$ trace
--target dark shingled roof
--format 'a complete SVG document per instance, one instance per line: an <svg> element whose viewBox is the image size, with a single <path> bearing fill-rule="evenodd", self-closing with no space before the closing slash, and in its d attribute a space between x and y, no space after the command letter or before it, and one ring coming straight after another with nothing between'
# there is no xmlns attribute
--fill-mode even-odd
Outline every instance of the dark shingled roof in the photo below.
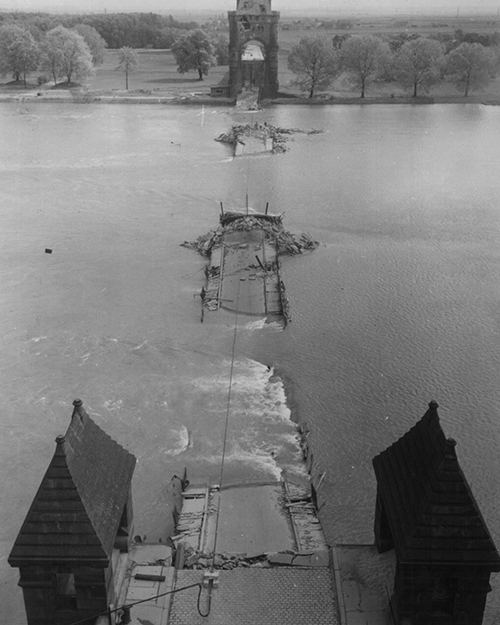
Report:
<svg viewBox="0 0 500 625"><path fill-rule="evenodd" d="M56 450L9 556L9 563L15 567L43 562L76 561L98 562L107 567L124 508L127 501L136 459L109 436L87 415L80 400L74 400L74 409L66 435L57 437Z"/></svg>
<svg viewBox="0 0 500 625"><path fill-rule="evenodd" d="M401 562L424 562L475 565L483 566L491 571L500 571L500 557L498 553L457 459L454 439L446 439L440 424L436 402L431 402L427 411L421 420L396 442L373 459L379 492L391 531L397 555Z"/></svg>

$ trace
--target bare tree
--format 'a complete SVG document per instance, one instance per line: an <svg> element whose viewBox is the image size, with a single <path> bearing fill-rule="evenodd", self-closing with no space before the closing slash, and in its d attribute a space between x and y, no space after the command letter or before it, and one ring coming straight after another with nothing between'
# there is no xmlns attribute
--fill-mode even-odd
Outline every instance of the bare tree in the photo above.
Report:
<svg viewBox="0 0 500 625"><path fill-rule="evenodd" d="M356 35L347 39L342 46L341 51L342 68L346 71L352 83L358 86L361 90L360 97L364 98L367 85L377 74L383 65L386 58L389 54L388 46L377 37L370 35Z"/></svg>
<svg viewBox="0 0 500 625"><path fill-rule="evenodd" d="M493 53L482 45L478 43L470 43L464 42L450 52L447 57L446 69L446 73L450 75L458 87L464 89L464 97L468 96L471 88L480 88L487 85L491 81L495 74L495 57Z"/></svg>
<svg viewBox="0 0 500 625"><path fill-rule="evenodd" d="M339 71L339 56L333 48L331 40L317 37L305 37L300 40L298 44L294 46L288 56L288 68L297 75L294 82L303 90L308 92L308 97L313 98L316 89L325 88L329 86Z"/></svg>
<svg viewBox="0 0 500 625"><path fill-rule="evenodd" d="M129 87L129 73L138 67L139 63L138 53L133 49L127 46L126 46L119 49L118 54L119 64L117 68L125 73L126 87L126 91Z"/></svg>
<svg viewBox="0 0 500 625"><path fill-rule="evenodd" d="M395 74L399 82L403 85L411 88L413 97L417 97L419 89L426 91L440 77L440 70L443 65L444 59L442 46L438 41L431 39L421 37L405 42L401 47L395 59Z"/></svg>

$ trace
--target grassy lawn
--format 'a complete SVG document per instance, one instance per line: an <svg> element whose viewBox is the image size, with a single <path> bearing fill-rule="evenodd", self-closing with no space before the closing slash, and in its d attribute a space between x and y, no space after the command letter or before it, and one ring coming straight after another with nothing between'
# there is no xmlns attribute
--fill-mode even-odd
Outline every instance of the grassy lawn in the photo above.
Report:
<svg viewBox="0 0 500 625"><path fill-rule="evenodd" d="M203 81L199 81L197 72L193 71L185 74L178 73L175 60L170 50L138 50L139 64L137 68L129 74L129 91L153 92L160 94L184 95L194 93L208 94L211 86L215 85L220 82L227 70L227 67L212 67ZM89 82L89 90L96 91L125 90L125 74L121 71L116 69L118 65L118 50L106 50L104 63L96 68L96 74Z"/></svg>

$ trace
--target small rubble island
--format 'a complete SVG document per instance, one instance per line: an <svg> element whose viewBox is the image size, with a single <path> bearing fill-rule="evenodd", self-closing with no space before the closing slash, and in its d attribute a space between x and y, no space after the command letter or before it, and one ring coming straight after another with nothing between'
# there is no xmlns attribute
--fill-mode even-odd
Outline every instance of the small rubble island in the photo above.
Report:
<svg viewBox="0 0 500 625"><path fill-rule="evenodd" d="M220 134L215 140L233 146L235 154L239 154L238 147L246 143L250 139L261 141L263 146L263 151L268 151L274 153L281 153L287 150L287 142L290 135L300 133L310 135L319 134L324 131L315 129L309 130L305 130L297 128L286 128L275 126L266 122L261 123L257 122L253 124L234 124L228 132Z"/></svg>

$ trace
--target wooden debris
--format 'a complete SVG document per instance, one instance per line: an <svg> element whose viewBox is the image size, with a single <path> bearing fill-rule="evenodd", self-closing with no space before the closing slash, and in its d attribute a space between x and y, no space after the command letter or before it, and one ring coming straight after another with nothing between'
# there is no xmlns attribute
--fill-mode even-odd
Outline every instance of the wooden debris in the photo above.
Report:
<svg viewBox="0 0 500 625"><path fill-rule="evenodd" d="M281 153L287 151L287 135L291 135L295 133L301 133L310 135L314 134L318 134L324 131L315 129L309 131L296 128L284 128L272 125L273 124L255 122L254 124L233 124L231 128L228 132L220 134L215 140L219 142L226 143L235 146L239 143L245 145L245 137L251 137L260 139L264 142L268 139L272 139L272 153Z"/></svg>
<svg viewBox="0 0 500 625"><path fill-rule="evenodd" d="M223 235L230 232L241 231L248 231L256 229L262 230L265 234L266 239L276 241L279 255L295 255L300 254L307 250L314 250L319 246L319 242L313 239L311 235L307 233L296 235L284 229L280 220L266 220L248 214L224 223L204 234L199 236L195 241L184 241L181 246L195 250L205 257L209 257L214 248L221 246ZM211 271L217 273L217 269L212 264Z"/></svg>

